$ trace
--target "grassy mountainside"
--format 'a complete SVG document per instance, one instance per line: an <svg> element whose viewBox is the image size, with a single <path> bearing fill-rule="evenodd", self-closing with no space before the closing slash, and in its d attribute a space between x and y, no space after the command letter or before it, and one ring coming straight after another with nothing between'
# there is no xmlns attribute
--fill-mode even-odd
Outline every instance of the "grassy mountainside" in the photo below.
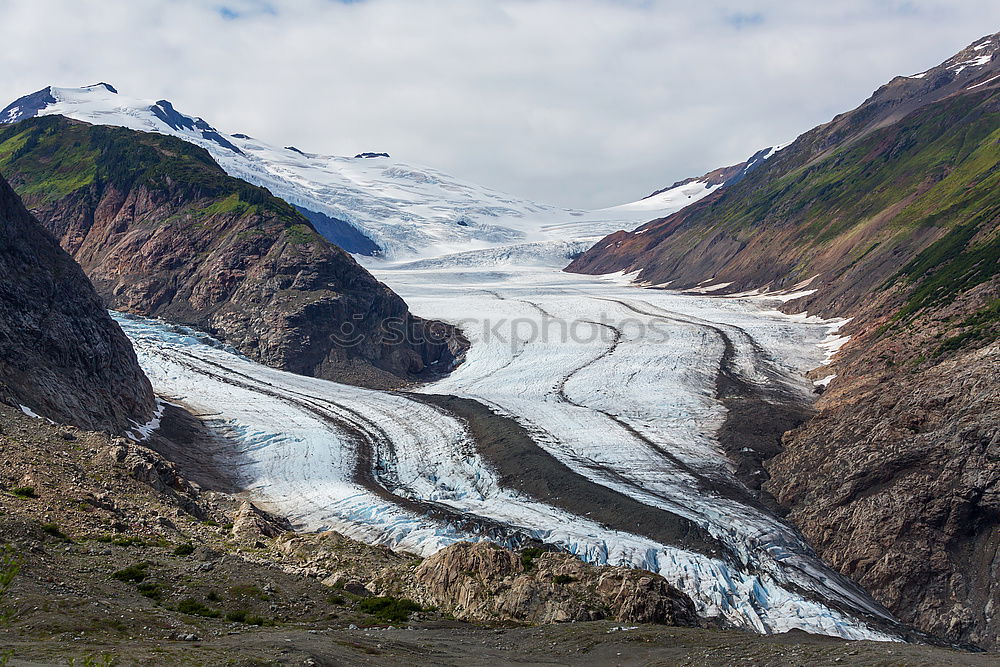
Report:
<svg viewBox="0 0 1000 667"><path fill-rule="evenodd" d="M401 299L364 270L347 253L323 239L298 211L266 190L226 175L204 150L176 138L113 127L94 126L54 116L32 119L0 128L0 167L27 205L83 267L110 307L202 328L258 360L287 370L350 382L386 387L418 376L431 363L447 367L460 347L452 329L412 317Z"/></svg>
<svg viewBox="0 0 1000 667"><path fill-rule="evenodd" d="M946 271L916 294L911 313L945 285L953 292L990 278L996 271L1000 246L996 231L1000 200L1000 94L994 89L953 97L919 110L900 121L816 158L814 145L821 137L806 135L742 181L668 218L645 225L635 234L620 232L600 242L568 268L588 272L639 269L642 280L683 289L705 283L731 282L730 291L767 287L784 288L815 277L810 287L820 290L802 303L812 311L841 312L862 302L870 290L896 277L912 281L926 279L928 271Z"/></svg>

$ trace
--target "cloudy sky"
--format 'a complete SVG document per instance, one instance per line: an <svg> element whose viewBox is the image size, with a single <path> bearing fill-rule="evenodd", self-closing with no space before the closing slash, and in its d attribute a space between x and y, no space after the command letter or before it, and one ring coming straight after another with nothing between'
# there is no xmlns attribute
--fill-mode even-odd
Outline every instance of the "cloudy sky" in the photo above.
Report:
<svg viewBox="0 0 1000 667"><path fill-rule="evenodd" d="M914 73L933 66L981 36L1000 30L1000 4L994 0L669 1L665 0L0 0L0 105L50 84L72 87L106 80L135 98L170 99L180 111L201 116L226 132L241 132L315 152L349 154L374 149L439 168L469 180L542 201L578 207L598 207L635 199L667 183L741 160L759 148L787 140L857 104L893 75Z"/></svg>

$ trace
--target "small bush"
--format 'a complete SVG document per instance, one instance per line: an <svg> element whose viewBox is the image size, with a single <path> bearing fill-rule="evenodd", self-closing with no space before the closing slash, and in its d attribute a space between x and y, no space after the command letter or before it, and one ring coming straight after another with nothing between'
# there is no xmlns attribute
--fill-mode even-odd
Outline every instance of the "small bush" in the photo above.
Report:
<svg viewBox="0 0 1000 667"><path fill-rule="evenodd" d="M187 598L178 602L177 611L187 614L197 616L208 618L217 618L221 616L220 612L210 608L201 602L191 598Z"/></svg>
<svg viewBox="0 0 1000 667"><path fill-rule="evenodd" d="M0 602L2 602L20 571L23 563L23 556L11 545L3 545L0 549ZM13 618L14 610L5 610L0 607L0 625L5 624Z"/></svg>
<svg viewBox="0 0 1000 667"><path fill-rule="evenodd" d="M163 595L163 589L161 584L150 582L139 583L138 588L139 593L145 597L155 600L160 600Z"/></svg>
<svg viewBox="0 0 1000 667"><path fill-rule="evenodd" d="M234 611L230 612L225 615L225 620L232 622L244 623L244 624L260 626L267 625L273 625L273 622L269 622L260 616L252 615L247 609L239 609Z"/></svg>
<svg viewBox="0 0 1000 667"><path fill-rule="evenodd" d="M531 547L523 550L521 553L521 561L526 570L531 571L534 567L534 560L541 556L545 552L544 549L537 547Z"/></svg>
<svg viewBox="0 0 1000 667"><path fill-rule="evenodd" d="M228 613L225 616L225 620L229 621L234 622L244 623L249 615L248 610L244 609L239 609Z"/></svg>
<svg viewBox="0 0 1000 667"><path fill-rule="evenodd" d="M141 582L146 578L148 565L147 563L139 563L117 571L112 574L112 578L120 581L137 583Z"/></svg>
<svg viewBox="0 0 1000 667"><path fill-rule="evenodd" d="M221 600L220 596L214 591L211 591L207 594L206 599L212 602L217 602Z"/></svg>
<svg viewBox="0 0 1000 667"><path fill-rule="evenodd" d="M131 536L119 537L111 539L111 544L124 547L141 546L146 546L147 544L142 538Z"/></svg>
<svg viewBox="0 0 1000 667"><path fill-rule="evenodd" d="M10 491L13 495L24 498L37 498L34 487L26 486L24 487L13 487Z"/></svg>
<svg viewBox="0 0 1000 667"><path fill-rule="evenodd" d="M61 530L57 524L53 523L46 523L41 526L42 531L46 534L61 540L68 540L68 537Z"/></svg>
<svg viewBox="0 0 1000 667"><path fill-rule="evenodd" d="M422 611L422 607L414 601L405 598L385 597L364 598L359 604L359 609L364 612L386 622L406 622L413 612Z"/></svg>
<svg viewBox="0 0 1000 667"><path fill-rule="evenodd" d="M346 599L341 595L337 594L333 594L328 597L328 603L335 605L343 605L346 603Z"/></svg>
<svg viewBox="0 0 1000 667"><path fill-rule="evenodd" d="M555 584L559 584L559 585L571 583L577 581L576 578L569 575L563 574L560 574L553 576L552 581Z"/></svg>
<svg viewBox="0 0 1000 667"><path fill-rule="evenodd" d="M185 543L177 546L173 551L173 554L177 556L185 556L189 555L193 553L195 549L193 545L189 543Z"/></svg>

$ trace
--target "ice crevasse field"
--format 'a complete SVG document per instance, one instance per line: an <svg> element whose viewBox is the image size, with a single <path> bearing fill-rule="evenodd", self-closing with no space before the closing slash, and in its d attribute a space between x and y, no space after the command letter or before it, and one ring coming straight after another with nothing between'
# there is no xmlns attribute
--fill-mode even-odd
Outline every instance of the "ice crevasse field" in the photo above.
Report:
<svg viewBox="0 0 1000 667"><path fill-rule="evenodd" d="M732 367L750 381L765 383L780 378L790 391L811 392L805 371L822 364L839 323L774 311L775 297L717 298L636 287L624 276L582 276L563 273L557 265L497 263L491 251L479 267L444 256L440 262L368 264L374 272L407 300L415 314L460 324L472 344L465 361L448 376L416 391L470 398L524 427L536 445L562 464L560 471L609 488L643 505L703 527L723 548L714 553L684 548L629 529L627 517L615 525L578 515L564 505L505 486L493 462L480 453L464 419L406 393L374 391L291 374L258 365L195 333L149 320L120 318L159 394L204 416L240 444L239 470L251 495L304 530L336 530L353 537L425 556L458 540L493 539L516 547L527 537L553 544L591 562L639 567L658 572L693 597L701 612L764 633L796 628L850 638L890 638L857 618L884 613L866 595L825 566L792 528L763 509L716 492L706 480L738 485L715 436L727 413L714 391L727 337L734 345ZM509 532L469 529L470 523L423 509L430 506L509 528ZM372 460L376 484L389 495L356 480L358 460Z"/></svg>

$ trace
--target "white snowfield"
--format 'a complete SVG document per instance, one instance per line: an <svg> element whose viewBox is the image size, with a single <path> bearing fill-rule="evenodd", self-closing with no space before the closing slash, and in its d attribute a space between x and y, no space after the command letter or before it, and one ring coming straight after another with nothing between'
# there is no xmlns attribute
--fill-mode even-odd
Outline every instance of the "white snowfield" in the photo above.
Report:
<svg viewBox="0 0 1000 667"><path fill-rule="evenodd" d="M77 88L49 87L46 100L34 108L22 99L10 106L0 123L13 122L32 116L59 115L99 125L109 125L175 136L207 149L227 173L268 189L291 204L346 222L373 241L385 258L433 257L448 253L505 246L516 243L560 242L568 238L600 237L619 229L630 229L652 218L666 216L714 190L698 180L633 204L596 211L571 210L518 198L450 176L433 168L408 163L389 157L356 157L321 155L289 147L275 146L240 133L225 134L201 119L178 112L167 102L132 98L118 93L105 83Z"/></svg>
<svg viewBox="0 0 1000 667"><path fill-rule="evenodd" d="M751 293L723 298L712 296L721 286L706 279L699 294L682 294L632 285L629 276L580 276L560 272L568 257L587 248L604 234L671 213L713 191L702 182L692 182L636 203L593 212L571 211L522 200L386 157L360 158L322 156L272 146L243 135L224 135L199 119L179 114L167 103L130 99L100 85L78 89L53 88L20 100L1 122L45 113L178 136L207 149L227 172L263 186L294 204L348 222L382 247L381 258L361 258L369 269L406 299L415 314L459 324L473 345L454 373L411 394L366 390L262 367L196 332L149 320L119 317L161 399L187 407L229 436L239 450L224 462L258 502L290 518L300 530L335 529L358 539L426 555L458 540L490 539L513 546L540 539L592 562L642 567L659 573L693 597L700 612L758 632L801 630L855 639L894 639L867 621L890 618L869 596L823 564L795 530L752 502L716 436L728 413L715 394L721 366L747 383L805 397L814 389L804 373L822 364L846 339L835 335L839 323L772 310L789 295ZM558 472L580 488L593 483L653 515L706 532L717 550L655 538L630 516L598 521L559 497L531 497L509 477L463 419L420 398L420 392L469 398L521 426ZM135 437L147 437L157 420L136 428Z"/></svg>

